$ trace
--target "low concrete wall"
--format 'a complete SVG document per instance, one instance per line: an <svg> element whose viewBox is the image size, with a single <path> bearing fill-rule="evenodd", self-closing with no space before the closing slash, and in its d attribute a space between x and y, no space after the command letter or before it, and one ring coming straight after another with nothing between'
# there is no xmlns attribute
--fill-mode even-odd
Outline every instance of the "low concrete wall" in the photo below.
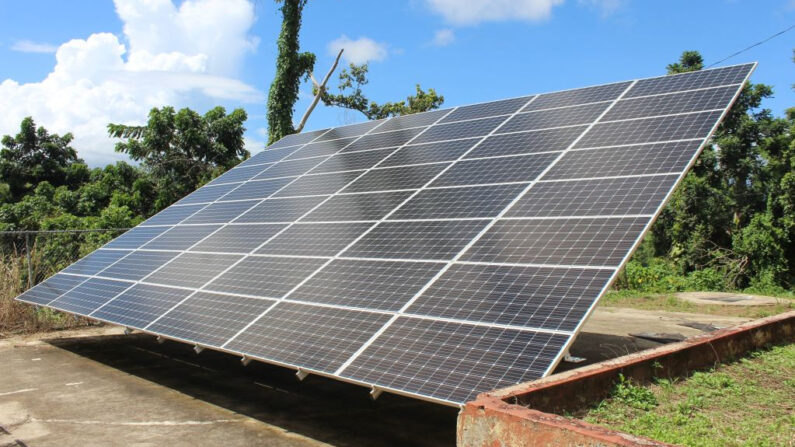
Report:
<svg viewBox="0 0 795 447"><path fill-rule="evenodd" d="M772 344L792 342L795 337L795 310L783 314L753 321L657 348L636 353L555 375L536 381L481 394L476 400L468 403L458 417L458 445L467 447L504 446L660 446L665 444L550 414L578 410L599 401L610 393L620 373L641 383L656 377L677 377L740 357L750 351Z"/></svg>

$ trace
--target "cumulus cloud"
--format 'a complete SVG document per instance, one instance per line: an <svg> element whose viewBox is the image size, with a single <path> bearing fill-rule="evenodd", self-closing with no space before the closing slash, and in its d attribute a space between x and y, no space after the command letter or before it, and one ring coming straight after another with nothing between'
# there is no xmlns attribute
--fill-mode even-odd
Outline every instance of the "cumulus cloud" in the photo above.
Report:
<svg viewBox="0 0 795 447"><path fill-rule="evenodd" d="M235 77L245 54L255 48L257 42L247 34L255 19L252 4L246 0L186 0L177 7L169 0L116 0L116 10L123 23L124 42L111 33L95 33L84 39L75 39L58 46L54 69L41 82L21 83L8 78L0 83L0 134L15 134L23 117L30 116L53 132L73 132L75 136L74 146L88 163L100 165L123 157L113 152L113 141L107 137L106 125L110 122L133 124L142 124L151 108L166 105L181 107L199 103L215 104L220 100L243 102L261 101L263 94Z"/></svg>
<svg viewBox="0 0 795 447"><path fill-rule="evenodd" d="M434 37L431 42L434 46L445 46L449 45L455 41L455 35L453 30L448 28L438 30L434 33Z"/></svg>
<svg viewBox="0 0 795 447"><path fill-rule="evenodd" d="M328 50L330 55L336 55L340 49L344 49L343 58L350 62L358 65L373 61L379 61L384 60L387 56L388 52L386 44L377 42L367 37L361 37L355 40L351 39L344 34L328 44Z"/></svg>
<svg viewBox="0 0 795 447"><path fill-rule="evenodd" d="M448 22L457 25L474 25L482 22L511 20L536 21L547 19L551 14L552 8L561 4L565 0L471 0L467 1L453 0L424 0L431 10L440 15Z"/></svg>
<svg viewBox="0 0 795 447"><path fill-rule="evenodd" d="M11 50L19 52L30 53L55 53L57 49L57 46L45 43L34 42L29 40L21 40L16 42L11 46Z"/></svg>

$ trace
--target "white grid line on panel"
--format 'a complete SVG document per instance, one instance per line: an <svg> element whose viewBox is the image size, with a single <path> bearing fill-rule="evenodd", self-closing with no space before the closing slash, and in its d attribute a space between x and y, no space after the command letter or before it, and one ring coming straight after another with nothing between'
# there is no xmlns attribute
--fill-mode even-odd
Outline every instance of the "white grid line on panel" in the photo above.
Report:
<svg viewBox="0 0 795 447"><path fill-rule="evenodd" d="M186 253L192 248L203 242L208 238L219 231L229 223L220 225L215 230L206 235L184 250L178 250L179 254L170 259L134 283L130 286L114 296L109 300L95 309L88 315L89 317L97 312L131 289L136 285L143 282L148 278L164 268ZM215 201L206 205L190 215L181 220L180 223L185 221L208 207L217 202ZM324 131L309 142L313 141L326 133ZM151 240L150 242L165 234L164 232ZM250 209L258 205L259 202L248 208ZM172 229L177 227L179 223L171 226ZM109 266L97 273L98 274L110 267ZM244 181L238 188L245 183ZM247 212L247 210L240 214ZM133 251L134 253L137 249ZM131 253L126 256L129 256Z"/></svg>
<svg viewBox="0 0 795 447"><path fill-rule="evenodd" d="M281 299L266 309L258 316L225 342L222 347L226 346L246 330L267 314L282 300L287 297L297 289L307 282L325 267L333 261L336 257L332 257L281 297ZM375 168L390 156L402 148L410 144L415 139L421 135L427 130L454 111L457 108L452 108L446 113L431 124L425 127L425 129L414 136L387 156L382 158L379 162L363 173L344 187L339 190L340 192L348 186ZM347 248L360 239L376 226L377 224L367 229L337 254L338 255L345 251ZM317 208L317 206L300 217L296 221L296 223ZM412 194L409 198L414 196Z"/></svg>
<svg viewBox="0 0 795 447"><path fill-rule="evenodd" d="M605 284L575 328L570 338L544 373L543 378L551 374L566 354L575 339L603 296L613 284L618 274L622 270L670 199L673 193L691 169L707 144L732 107L743 90L738 88L729 105L724 108L722 113L709 132L703 139L697 151L695 151L686 168L679 172L677 181L673 184L656 210L634 242L632 246L621 260L612 276ZM758 64L754 63L742 82L734 85L745 85Z"/></svg>
<svg viewBox="0 0 795 447"><path fill-rule="evenodd" d="M442 273L448 269L451 263L449 262L408 301L375 333L335 371L335 375L339 375L363 352L395 322L399 316L405 312L413 303ZM526 103L505 119L488 134L480 139L476 144L459 156L459 158L446 169L442 171L429 181L418 191L404 201L385 216L382 220L386 220L414 196L431 184L459 161L464 160L466 156L490 136L495 134L498 129L513 117L517 115L523 108L535 101L538 95L534 95ZM371 228L376 228L376 224Z"/></svg>
<svg viewBox="0 0 795 447"><path fill-rule="evenodd" d="M263 246L284 232L292 226L292 222L275 233L250 251L241 257L219 273L207 281L199 288L174 305L148 324L145 329L151 326L164 317L177 307L200 291L204 291L211 283L238 265ZM379 127L388 120L385 120L380 123L363 134L353 139L347 144L339 149L335 154L340 153L348 146L354 143L363 137L370 134L369 132ZM268 197L272 197L280 191L306 175L306 172L272 193ZM309 213L330 199L334 195L332 194L304 213L301 217ZM234 222L249 210L246 210L226 224L224 226ZM248 209L250 210L267 200L266 197ZM367 170L349 182L349 184L355 181L370 170ZM188 248L186 252L204 240ZM316 137L312 142L321 137L324 133ZM267 309L274 307L275 303ZM340 190L347 186L345 184Z"/></svg>

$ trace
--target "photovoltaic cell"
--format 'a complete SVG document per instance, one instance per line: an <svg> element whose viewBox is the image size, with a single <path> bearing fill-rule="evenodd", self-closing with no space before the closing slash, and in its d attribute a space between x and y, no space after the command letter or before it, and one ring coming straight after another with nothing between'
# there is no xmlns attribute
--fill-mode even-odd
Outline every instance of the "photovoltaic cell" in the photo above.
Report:
<svg viewBox="0 0 795 447"><path fill-rule="evenodd" d="M487 220L473 220L461 221L449 220L451 221L387 222L381 223L342 254L346 257L422 259L429 260L449 260L462 248L487 224Z"/></svg>
<svg viewBox="0 0 795 447"><path fill-rule="evenodd" d="M700 141L685 141L687 142L664 143L575 151L571 151L565 154L557 164L544 176L544 180L602 177L610 176L660 174L678 172L686 168L699 146Z"/></svg>
<svg viewBox="0 0 795 447"><path fill-rule="evenodd" d="M580 265L616 267L629 250L648 222L649 218L574 218L570 219L526 220L507 220L499 221L492 227L463 255L462 260L469 261L499 263L513 263L558 265Z"/></svg>
<svg viewBox="0 0 795 447"><path fill-rule="evenodd" d="M611 270L484 265L455 264L447 271L407 309L407 313L433 317L450 318L460 320L557 330L573 330L590 307L594 295L599 293L612 274ZM534 296L532 300L523 299L527 296Z"/></svg>
<svg viewBox="0 0 795 447"><path fill-rule="evenodd" d="M343 249L373 224L367 223L317 223L313 224L295 224L273 239L258 250L258 254L321 256L333 256Z"/></svg>
<svg viewBox="0 0 795 447"><path fill-rule="evenodd" d="M604 102L602 103L597 103L543 111L528 112L515 115L506 122L498 129L496 133L505 133L568 126L592 123L610 104Z"/></svg>
<svg viewBox="0 0 795 447"><path fill-rule="evenodd" d="M172 227L136 227L129 230L120 236L108 243L102 248L125 249L134 249L146 244L163 233L169 230Z"/></svg>
<svg viewBox="0 0 795 447"><path fill-rule="evenodd" d="M216 200L226 194L240 185L239 183L230 183L232 184L208 185L195 191L176 203L179 205L183 205L199 203L208 203Z"/></svg>
<svg viewBox="0 0 795 447"><path fill-rule="evenodd" d="M283 258L277 257L248 257L215 280L205 288L209 291L214 291L247 295L269 298L280 298L326 262L324 259Z"/></svg>
<svg viewBox="0 0 795 447"><path fill-rule="evenodd" d="M137 281L142 279L178 255L180 253L175 251L170 252L156 251L135 251L99 273L99 276L128 280Z"/></svg>
<svg viewBox="0 0 795 447"><path fill-rule="evenodd" d="M348 184L365 172L364 170L323 174L315 174L303 176L282 189L273 196L276 197L307 196L314 195L326 195L333 194L343 189Z"/></svg>
<svg viewBox="0 0 795 447"><path fill-rule="evenodd" d="M507 212L506 217L551 217L644 214L653 214L676 182L678 175L668 175L660 177L629 177L619 178L537 183Z"/></svg>
<svg viewBox="0 0 795 447"><path fill-rule="evenodd" d="M236 261L240 259L240 256L202 253L184 253L163 267L146 278L146 282L170 286L190 287L199 288L215 276L230 266Z"/></svg>
<svg viewBox="0 0 795 447"><path fill-rule="evenodd" d="M67 273L87 275L94 275L130 253L129 251L113 250L100 249L88 255L66 268L62 272Z"/></svg>
<svg viewBox="0 0 795 447"><path fill-rule="evenodd" d="M447 163L432 164L400 167L379 169L373 169L365 174L343 190L346 193L387 190L410 189L419 188L423 186L448 166Z"/></svg>
<svg viewBox="0 0 795 447"><path fill-rule="evenodd" d="M265 163L272 163L277 162L283 159L300 148L302 146L293 146L277 149L266 149L256 154L238 165L235 169L239 169L243 167L254 165L261 165ZM263 168L267 168L267 166L263 166Z"/></svg>
<svg viewBox="0 0 795 447"><path fill-rule="evenodd" d="M209 205L181 223L190 224L201 224L224 223L240 215L260 202L257 200L244 200L246 201L222 202L217 202Z"/></svg>
<svg viewBox="0 0 795 447"><path fill-rule="evenodd" d="M571 106L603 101L610 101L616 99L630 86L630 82L618 83L557 92L540 95L521 110L523 112L537 110Z"/></svg>
<svg viewBox="0 0 795 447"><path fill-rule="evenodd" d="M396 191L394 192L382 192L338 195L333 197L303 218L302 221L346 221L379 220L385 216L411 195L413 191Z"/></svg>
<svg viewBox="0 0 795 447"><path fill-rule="evenodd" d="M736 87L723 87L697 91L621 100L604 116L603 121L609 121L693 112L706 110L721 109L730 101L736 92Z"/></svg>
<svg viewBox="0 0 795 447"><path fill-rule="evenodd" d="M196 204L198 205L175 206L168 207L141 224L145 226L150 225L172 225L177 224L203 208L206 204Z"/></svg>
<svg viewBox="0 0 795 447"><path fill-rule="evenodd" d="M71 290L49 304L49 306L61 310L86 315L92 312L132 285L132 283L93 278L85 282Z"/></svg>
<svg viewBox="0 0 795 447"><path fill-rule="evenodd" d="M284 161L273 165L254 178L254 180L263 180L287 177L293 177L305 174L323 161L328 157L314 157L314 158Z"/></svg>
<svg viewBox="0 0 795 447"><path fill-rule="evenodd" d="M719 69L698 71L672 76L666 76L639 80L625 96L629 98L638 96L676 92L716 86L741 84L754 68L754 64L743 64Z"/></svg>
<svg viewBox="0 0 795 447"><path fill-rule="evenodd" d="M254 181L247 182L231 192L222 197L219 201L222 202L234 200L259 199L263 199L268 197L292 181L292 178L279 178L270 180Z"/></svg>
<svg viewBox="0 0 795 447"><path fill-rule="evenodd" d="M208 252L249 253L271 238L284 228L287 224L243 224L239 225L229 225L221 229L191 249L191 251Z"/></svg>
<svg viewBox="0 0 795 447"><path fill-rule="evenodd" d="M290 303L279 303L275 308L257 321L228 344L226 348L250 355L292 365L300 365L309 369L326 372L332 372L360 347L369 337L389 319L388 315L367 312L319 307Z"/></svg>
<svg viewBox="0 0 795 447"><path fill-rule="evenodd" d="M466 139L405 146L383 161L378 167L384 167L406 165L453 161L457 159L478 142L481 138L471 138Z"/></svg>
<svg viewBox="0 0 795 447"><path fill-rule="evenodd" d="M372 167L379 163L382 159L392 153L395 149L383 149L340 154L331 157L311 171L312 174L367 169Z"/></svg>
<svg viewBox="0 0 795 447"><path fill-rule="evenodd" d="M253 166L239 166L232 169L223 174L212 181L207 185L217 185L223 183L232 183L241 182L249 180L271 166L273 164L258 164Z"/></svg>
<svg viewBox="0 0 795 447"><path fill-rule="evenodd" d="M493 117L468 121L445 124L439 124L431 127L412 141L414 143L423 143L446 140L467 138L487 135L498 126L505 121L506 117Z"/></svg>
<svg viewBox="0 0 795 447"><path fill-rule="evenodd" d="M466 185L511 182L528 182L533 180L560 154L552 153L550 154L541 154L469 160L460 161L454 165L431 184L432 187L443 186Z"/></svg>
<svg viewBox="0 0 795 447"><path fill-rule="evenodd" d="M553 371L593 308L738 93L754 65L739 66L570 90L423 113L287 136L79 262L19 296L21 300L271 362L439 402L458 405L486 390L540 377Z"/></svg>
<svg viewBox="0 0 795 447"><path fill-rule="evenodd" d="M275 303L275 301L261 298L250 298L214 293L198 292L170 311L148 328L153 331L170 337L197 342L202 345L220 347L257 316Z"/></svg>
<svg viewBox="0 0 795 447"><path fill-rule="evenodd" d="M318 196L312 197L305 197L286 199L280 199L272 198L264 201L241 216L235 221L239 223L270 222L289 222L294 221L326 199L326 197Z"/></svg>
<svg viewBox="0 0 795 447"><path fill-rule="evenodd" d="M529 101L532 97L522 97L513 99L470 105L457 108L444 118L441 122L442 123L494 116L511 114L517 111Z"/></svg>
<svg viewBox="0 0 795 447"><path fill-rule="evenodd" d="M380 124L382 123L382 120L376 120L367 122L331 129L316 140L317 141L322 141L333 140L348 137L354 137L362 135L372 130Z"/></svg>
<svg viewBox="0 0 795 447"><path fill-rule="evenodd" d="M79 284L85 281L87 277L69 275L61 273L58 273L33 287L16 298L19 300L33 304L46 305Z"/></svg>
<svg viewBox="0 0 795 447"><path fill-rule="evenodd" d="M320 156L331 155L339 151L358 138L356 136L351 138L345 138L329 141L316 142L308 144L296 151L285 159L288 160Z"/></svg>
<svg viewBox="0 0 795 447"><path fill-rule="evenodd" d="M325 304L380 310L397 311L406 303L443 267L444 263L346 260L337 259L333 261L290 295L290 299Z"/></svg>
<svg viewBox="0 0 795 447"><path fill-rule="evenodd" d="M161 234L142 247L146 249L171 250L183 250L187 249L207 236L218 229L221 225L193 225L191 226L176 226Z"/></svg>
<svg viewBox="0 0 795 447"><path fill-rule="evenodd" d="M98 319L133 328L142 329L190 294L190 290L171 288L141 284L137 284L124 292L93 312L90 316Z"/></svg>
<svg viewBox="0 0 795 447"><path fill-rule="evenodd" d="M541 152L560 151L567 149L588 126L575 126L566 128L542 130L490 136L468 154L465 158L475 158L525 154Z"/></svg>
<svg viewBox="0 0 795 447"><path fill-rule="evenodd" d="M444 110L439 110L394 117L390 119L376 129L377 132L382 132L405 129L416 127L431 125L449 112L449 108Z"/></svg>
<svg viewBox="0 0 795 447"><path fill-rule="evenodd" d="M391 215L389 219L419 219L438 218L442 219L455 218L475 218L496 217L526 186L525 185L503 185L432 189L423 190L398 209L395 213Z"/></svg>
<svg viewBox="0 0 795 447"><path fill-rule="evenodd" d="M568 336L528 331L523 331L403 317L397 320L342 372L343 377L450 402L465 402L472 399L478 394L477 390L489 390L542 377L547 369L568 340Z"/></svg>
<svg viewBox="0 0 795 447"><path fill-rule="evenodd" d="M705 112L692 114L640 119L627 121L605 122L596 125L586 133L584 137L577 142L575 148L583 148L609 146L620 144L627 144L653 142L684 139L702 139L708 136L710 130L717 122L722 112Z"/></svg>
<svg viewBox="0 0 795 447"><path fill-rule="evenodd" d="M342 152L352 152L371 149L400 146L406 143L426 128L412 128L380 133L369 134L360 138L346 147Z"/></svg>

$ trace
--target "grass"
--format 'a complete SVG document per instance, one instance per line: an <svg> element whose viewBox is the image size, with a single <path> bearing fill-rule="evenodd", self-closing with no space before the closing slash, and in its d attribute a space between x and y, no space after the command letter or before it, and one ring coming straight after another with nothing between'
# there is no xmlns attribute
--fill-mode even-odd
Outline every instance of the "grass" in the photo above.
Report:
<svg viewBox="0 0 795 447"><path fill-rule="evenodd" d="M795 300L791 297L779 297L779 301L776 305L755 306L705 305L697 304L679 299L673 294L659 294L627 290L609 291L601 301L600 305L608 307L623 307L644 310L660 310L664 311L698 313L714 315L754 318L760 318L778 314L795 309Z"/></svg>
<svg viewBox="0 0 795 447"><path fill-rule="evenodd" d="M15 334L36 332L85 326L91 323L86 319L55 311L48 308L37 308L28 304L17 302L13 299L24 291L24 272L25 266L23 257L8 256L1 259L0 272L0 339Z"/></svg>
<svg viewBox="0 0 795 447"><path fill-rule="evenodd" d="M661 379L649 386L639 386L623 379L619 381L611 397L579 416L586 421L641 436L679 445L703 447L722 446L795 446L795 343L755 352L737 362L720 366L711 371L697 372L688 378L674 381Z"/></svg>

